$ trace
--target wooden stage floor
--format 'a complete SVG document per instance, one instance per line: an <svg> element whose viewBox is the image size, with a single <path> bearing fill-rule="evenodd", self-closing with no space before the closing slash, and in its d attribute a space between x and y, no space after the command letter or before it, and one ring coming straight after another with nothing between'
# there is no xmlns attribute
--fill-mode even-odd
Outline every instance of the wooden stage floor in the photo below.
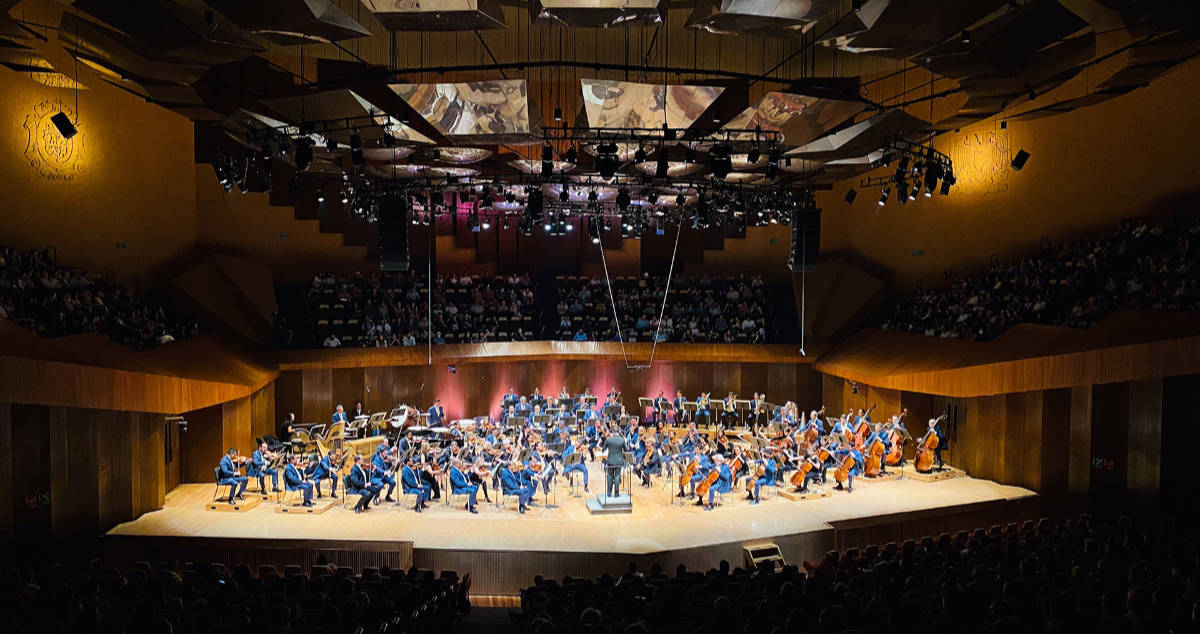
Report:
<svg viewBox="0 0 1200 634"><path fill-rule="evenodd" d="M108 535L130 537L222 538L244 540L411 541L414 564L424 567L475 571L476 591L489 594L512 594L536 574L622 570L630 560L699 566L714 565L721 557L740 564L742 544L770 541L779 544L789 561L819 557L824 551L877 537L893 539L914 537L999 521L1013 516L1007 505L1024 502L1025 514L1036 494L1029 490L965 476L936 482L921 482L911 479L857 482L854 492L833 491L830 497L792 501L774 494L756 506L746 501L744 488L727 496L727 503L711 512L689 505L671 504L671 494L658 478L650 489L634 485L634 512L622 515L591 515L583 497L570 497L563 479L556 498L560 508L531 508L524 516L517 514L513 499L501 510L479 499L478 516L464 511L465 498L456 495L454 508L439 501L422 513L384 503L358 515L339 505L320 515L292 515L275 512L275 503L264 503L244 513L206 511L214 486L205 484L182 485L168 494L165 507L113 528ZM592 464L590 475L593 496L603 481L598 465ZM886 525L894 527L890 532L876 529ZM539 490L536 502L545 501Z"/></svg>

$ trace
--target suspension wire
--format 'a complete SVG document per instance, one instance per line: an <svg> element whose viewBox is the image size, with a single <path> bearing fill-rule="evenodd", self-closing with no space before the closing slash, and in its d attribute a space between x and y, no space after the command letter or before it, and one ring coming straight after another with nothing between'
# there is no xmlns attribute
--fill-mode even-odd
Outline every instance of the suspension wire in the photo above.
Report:
<svg viewBox="0 0 1200 634"><path fill-rule="evenodd" d="M436 220L431 219L428 227L429 237L429 242L427 258L427 365L432 365L432 298L434 291L432 273L432 264L435 252L435 245L434 241Z"/></svg>
<svg viewBox="0 0 1200 634"><path fill-rule="evenodd" d="M663 317L665 313L665 308L669 294L670 285L676 260L679 241L682 233L683 222L682 217L677 230L676 238L673 248L662 304L653 340L650 358L647 364L632 365L629 363L619 317L615 303L615 297L604 253L603 240L599 244L602 264L605 275L606 284L609 292L611 306L613 311L614 325L616 329L626 369L639 370L647 370L652 367L658 341L658 336L661 331Z"/></svg>
<svg viewBox="0 0 1200 634"><path fill-rule="evenodd" d="M681 217L677 231L676 238L669 267L663 299L655 331L650 358L646 369L652 367L655 356L656 347L659 340L659 335L661 331L663 318L665 314L665 308L669 294L673 271L676 260L677 250L680 237L682 233L683 221Z"/></svg>

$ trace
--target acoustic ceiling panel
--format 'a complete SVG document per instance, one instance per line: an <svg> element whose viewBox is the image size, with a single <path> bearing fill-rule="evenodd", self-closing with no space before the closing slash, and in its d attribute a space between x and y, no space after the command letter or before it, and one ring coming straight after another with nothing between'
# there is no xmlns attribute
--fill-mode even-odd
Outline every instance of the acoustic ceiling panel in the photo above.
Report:
<svg viewBox="0 0 1200 634"><path fill-rule="evenodd" d="M467 31L506 28L500 0L361 0L385 28L392 31Z"/></svg>
<svg viewBox="0 0 1200 634"><path fill-rule="evenodd" d="M634 23L654 23L661 22L660 4L665 5L664 0L533 0L529 6L533 19L554 21L570 27L583 28L603 28Z"/></svg>
<svg viewBox="0 0 1200 634"><path fill-rule="evenodd" d="M1006 0L866 0L859 9L853 10L822 39L823 44L854 52L867 52L897 59L905 59L943 43L1003 6Z"/></svg>
<svg viewBox="0 0 1200 634"><path fill-rule="evenodd" d="M72 12L63 12L60 20L59 41L68 52L94 65L104 67L120 80L136 82L139 78L190 84L200 79L209 67L199 63L158 57L134 39L122 33L78 17Z"/></svg>
<svg viewBox="0 0 1200 634"><path fill-rule="evenodd" d="M260 37L282 45L297 45L316 42L320 43L337 42L371 35L370 31L353 19L330 0L206 0L206 2L243 28Z"/></svg>
<svg viewBox="0 0 1200 634"><path fill-rule="evenodd" d="M820 137L860 112L866 107L865 102L832 99L792 93L769 92L754 106L747 109L725 125L723 129L760 130L782 133L782 143L791 146L802 145ZM753 138L735 139L746 142Z"/></svg>
<svg viewBox="0 0 1200 634"><path fill-rule="evenodd" d="M370 119L376 127L363 127L358 132L365 143L381 141L385 127L397 142L425 144L432 141L388 114L350 89L340 89L307 95L263 100L262 105L287 123L295 125L303 121L313 122ZM330 133L339 143L348 144L352 130L340 130ZM319 129L315 132L323 136L314 138L323 138L324 133Z"/></svg>
<svg viewBox="0 0 1200 634"><path fill-rule="evenodd" d="M790 156L831 161L844 160L866 155L882 147L889 138L912 139L928 131L930 127L929 123L908 114L903 109L891 109L795 148L787 152L785 156Z"/></svg>
<svg viewBox="0 0 1200 634"><path fill-rule="evenodd" d="M724 91L723 87L707 86L648 84L610 80L584 79L581 83L586 120L593 128L637 128L658 129L665 123L672 129L689 128L703 114Z"/></svg>
<svg viewBox="0 0 1200 634"><path fill-rule="evenodd" d="M536 105L530 98L525 80L489 80L476 82L420 84L393 84L388 86L437 130L455 143L471 144L522 143L536 142L540 138L542 121Z"/></svg>
<svg viewBox="0 0 1200 634"><path fill-rule="evenodd" d="M209 6L200 0L77 0L73 5L78 9L121 31L139 44L141 53L152 59L159 58L215 65L241 60L266 49L257 38L247 37L238 25L222 16L217 15Z"/></svg>

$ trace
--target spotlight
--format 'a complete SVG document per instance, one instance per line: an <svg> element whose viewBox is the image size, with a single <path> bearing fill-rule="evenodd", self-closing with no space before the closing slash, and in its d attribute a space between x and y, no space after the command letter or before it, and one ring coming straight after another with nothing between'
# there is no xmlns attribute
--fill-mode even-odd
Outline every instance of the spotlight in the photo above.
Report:
<svg viewBox="0 0 1200 634"><path fill-rule="evenodd" d="M594 203L598 201L598 193L595 189L591 189L588 194L588 200L590 203Z"/></svg>
<svg viewBox="0 0 1200 634"><path fill-rule="evenodd" d="M971 44L971 30L964 30L962 33L961 43L966 44Z"/></svg>
<svg viewBox="0 0 1200 634"><path fill-rule="evenodd" d="M505 198L506 202L511 204L516 202L516 194L512 191L507 191L505 194Z"/></svg>
<svg viewBox="0 0 1200 634"><path fill-rule="evenodd" d="M747 154L747 159L748 163L753 164L757 163L761 155L760 149L757 146L750 149Z"/></svg>
<svg viewBox="0 0 1200 634"><path fill-rule="evenodd" d="M78 130L69 117L65 112L60 111L51 117L51 121L64 139L70 139L77 134Z"/></svg>
<svg viewBox="0 0 1200 634"><path fill-rule="evenodd" d="M337 149L337 143L335 139L331 136L326 136L325 141L325 147L327 151L331 152L335 152Z"/></svg>
<svg viewBox="0 0 1200 634"><path fill-rule="evenodd" d="M544 230L547 232L551 232L553 228L552 224L548 222L544 224Z"/></svg>
<svg viewBox="0 0 1200 634"><path fill-rule="evenodd" d="M568 202L570 197L569 186L564 183L561 190L560 189L559 198L560 202Z"/></svg>
<svg viewBox="0 0 1200 634"><path fill-rule="evenodd" d="M1030 157L1029 153L1023 149L1020 149L1012 161L1011 165L1013 169L1018 171L1022 170L1026 163Z"/></svg>
<svg viewBox="0 0 1200 634"><path fill-rule="evenodd" d="M290 151L290 146L287 140L285 139L279 142L278 147L278 151L279 155L284 156L288 155Z"/></svg>
<svg viewBox="0 0 1200 634"><path fill-rule="evenodd" d="M695 148L689 146L685 148L685 154L684 159L686 163L695 163L697 159L697 154Z"/></svg>
<svg viewBox="0 0 1200 634"><path fill-rule="evenodd" d="M656 163L655 177L664 179L668 177L668 158L665 146L659 148L659 154Z"/></svg>
<svg viewBox="0 0 1200 634"><path fill-rule="evenodd" d="M646 193L646 199L649 204L653 205L657 203L659 196L657 192L653 190Z"/></svg>
<svg viewBox="0 0 1200 634"><path fill-rule="evenodd" d="M390 148L395 145L396 141L395 137L388 131L384 130L382 134L382 143L384 147Z"/></svg>
<svg viewBox="0 0 1200 634"><path fill-rule="evenodd" d="M318 186L316 189L316 199L318 203L325 203L325 198L322 186Z"/></svg>
<svg viewBox="0 0 1200 634"><path fill-rule="evenodd" d="M780 162L781 154L780 150L776 147L771 147L768 152L768 156L766 172L766 177L769 179L773 179L777 177Z"/></svg>
<svg viewBox="0 0 1200 634"><path fill-rule="evenodd" d="M576 149L572 145L564 152L563 157L563 161L573 164L577 162L578 156Z"/></svg>
<svg viewBox="0 0 1200 634"><path fill-rule="evenodd" d="M362 147L362 137L356 129L350 136L350 146L352 150L360 150Z"/></svg>
<svg viewBox="0 0 1200 634"><path fill-rule="evenodd" d="M718 145L711 148L709 161L711 170L714 176L718 179L724 179L732 169L731 151L728 145Z"/></svg>
<svg viewBox="0 0 1200 634"><path fill-rule="evenodd" d="M561 108L556 107L553 112L553 117L556 122L561 122L563 117L563 113Z"/></svg>
<svg viewBox="0 0 1200 634"><path fill-rule="evenodd" d="M677 207L681 209L685 206L686 202L686 197L682 194L678 194L675 200Z"/></svg>
<svg viewBox="0 0 1200 634"><path fill-rule="evenodd" d="M365 157L363 151L361 147L356 149L352 148L351 152L352 162L354 166L361 167L365 165Z"/></svg>
<svg viewBox="0 0 1200 634"><path fill-rule="evenodd" d="M845 203L849 204L853 204L857 196L857 192L854 188L850 188L845 195L844 198Z"/></svg>
<svg viewBox="0 0 1200 634"><path fill-rule="evenodd" d="M952 186L957 182L952 172L948 172L943 179L941 185L940 194L944 196L948 195Z"/></svg>
<svg viewBox="0 0 1200 634"><path fill-rule="evenodd" d="M618 163L617 148L615 143L603 143L598 146L598 152L595 163L596 169L603 178L609 178L613 177L618 167Z"/></svg>
<svg viewBox="0 0 1200 634"><path fill-rule="evenodd" d="M677 135L676 130L670 128L668 124L665 121L662 125L663 134L663 138L668 141L672 141L676 139Z"/></svg>
<svg viewBox="0 0 1200 634"><path fill-rule="evenodd" d="M891 191L890 187L885 187L882 192L880 197L877 203L880 207L885 206L888 199L890 195Z"/></svg>
<svg viewBox="0 0 1200 634"><path fill-rule="evenodd" d="M634 163L641 163L646 161L647 155L645 150L639 146L634 155Z"/></svg>
<svg viewBox="0 0 1200 634"><path fill-rule="evenodd" d="M909 194L909 200L915 200L920 192L921 187L920 182L916 182L913 186Z"/></svg>

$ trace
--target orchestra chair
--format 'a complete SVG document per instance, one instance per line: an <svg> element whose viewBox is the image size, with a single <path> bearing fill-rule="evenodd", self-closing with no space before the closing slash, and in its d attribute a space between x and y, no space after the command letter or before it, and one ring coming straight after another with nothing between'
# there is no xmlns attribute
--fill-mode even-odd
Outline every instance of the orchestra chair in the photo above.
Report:
<svg viewBox="0 0 1200 634"><path fill-rule="evenodd" d="M221 487L223 486L221 483L221 477L220 466L214 468L214 480L216 484L214 492L211 501L217 501L220 496Z"/></svg>
<svg viewBox="0 0 1200 634"><path fill-rule="evenodd" d="M494 509L499 510L506 509L507 505L506 498L513 498L518 500L518 507L519 503L520 493L505 491L502 485L495 488L495 500L492 505Z"/></svg>

